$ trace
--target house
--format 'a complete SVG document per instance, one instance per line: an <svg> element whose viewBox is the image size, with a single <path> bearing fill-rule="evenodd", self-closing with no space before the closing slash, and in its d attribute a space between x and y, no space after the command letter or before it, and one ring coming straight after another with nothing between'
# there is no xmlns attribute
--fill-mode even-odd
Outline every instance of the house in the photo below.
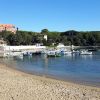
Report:
<svg viewBox="0 0 100 100"><path fill-rule="evenodd" d="M0 32L5 31L9 31L15 34L17 30L14 25L10 24L0 24Z"/></svg>

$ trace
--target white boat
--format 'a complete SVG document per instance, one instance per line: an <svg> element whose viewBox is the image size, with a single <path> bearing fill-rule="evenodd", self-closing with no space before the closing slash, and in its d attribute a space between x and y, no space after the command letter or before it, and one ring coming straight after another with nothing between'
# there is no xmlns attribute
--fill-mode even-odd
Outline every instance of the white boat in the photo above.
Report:
<svg viewBox="0 0 100 100"><path fill-rule="evenodd" d="M67 55L71 55L72 53L72 51L64 50L60 52L62 53L60 54Z"/></svg>
<svg viewBox="0 0 100 100"><path fill-rule="evenodd" d="M8 58L9 57L12 57L19 58L23 59L23 53L21 52L10 52L6 54Z"/></svg>
<svg viewBox="0 0 100 100"><path fill-rule="evenodd" d="M86 50L82 50L81 52L80 50L80 55L92 55L93 53Z"/></svg>
<svg viewBox="0 0 100 100"><path fill-rule="evenodd" d="M47 57L60 57L61 55L59 52L55 51L48 51L47 53Z"/></svg>
<svg viewBox="0 0 100 100"><path fill-rule="evenodd" d="M64 51L64 55L69 55L73 53L70 51Z"/></svg>
<svg viewBox="0 0 100 100"><path fill-rule="evenodd" d="M79 53L79 50L72 50L73 53Z"/></svg>
<svg viewBox="0 0 100 100"><path fill-rule="evenodd" d="M32 53L30 52L24 51L23 54L25 56L32 56Z"/></svg>

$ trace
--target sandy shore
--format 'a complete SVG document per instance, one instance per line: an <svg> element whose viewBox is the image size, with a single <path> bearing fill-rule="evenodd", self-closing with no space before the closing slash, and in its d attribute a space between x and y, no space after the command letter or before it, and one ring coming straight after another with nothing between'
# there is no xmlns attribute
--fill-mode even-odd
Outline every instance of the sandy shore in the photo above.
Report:
<svg viewBox="0 0 100 100"><path fill-rule="evenodd" d="M26 74L22 72L17 71L9 68L4 65L0 64L0 100L100 100L100 88L93 87L81 85L76 84L67 82L65 82L53 79L43 77L32 75Z"/></svg>

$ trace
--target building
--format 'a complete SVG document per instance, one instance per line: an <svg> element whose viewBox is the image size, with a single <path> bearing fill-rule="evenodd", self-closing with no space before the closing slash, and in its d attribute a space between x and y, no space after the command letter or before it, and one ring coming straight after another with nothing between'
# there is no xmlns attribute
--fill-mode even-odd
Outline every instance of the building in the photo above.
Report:
<svg viewBox="0 0 100 100"><path fill-rule="evenodd" d="M44 35L44 39L47 41L48 38L47 35Z"/></svg>
<svg viewBox="0 0 100 100"><path fill-rule="evenodd" d="M14 25L10 24L0 24L0 32L5 31L9 31L15 34L17 30Z"/></svg>

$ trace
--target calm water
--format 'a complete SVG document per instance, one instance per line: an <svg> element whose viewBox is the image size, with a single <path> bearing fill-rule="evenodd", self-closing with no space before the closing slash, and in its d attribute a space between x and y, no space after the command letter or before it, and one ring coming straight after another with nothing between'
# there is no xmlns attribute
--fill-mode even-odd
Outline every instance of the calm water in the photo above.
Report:
<svg viewBox="0 0 100 100"><path fill-rule="evenodd" d="M82 56L78 55L68 55L56 58L47 58L45 55L29 57L25 57L22 59L3 59L0 61L6 63L6 64L11 66L11 65L15 68L19 70L24 71L28 73L35 74L33 73L40 75L46 76L50 76L54 78L65 80L76 82L84 84L88 84L96 86L100 86L100 53L96 53L95 55L80 55Z"/></svg>

